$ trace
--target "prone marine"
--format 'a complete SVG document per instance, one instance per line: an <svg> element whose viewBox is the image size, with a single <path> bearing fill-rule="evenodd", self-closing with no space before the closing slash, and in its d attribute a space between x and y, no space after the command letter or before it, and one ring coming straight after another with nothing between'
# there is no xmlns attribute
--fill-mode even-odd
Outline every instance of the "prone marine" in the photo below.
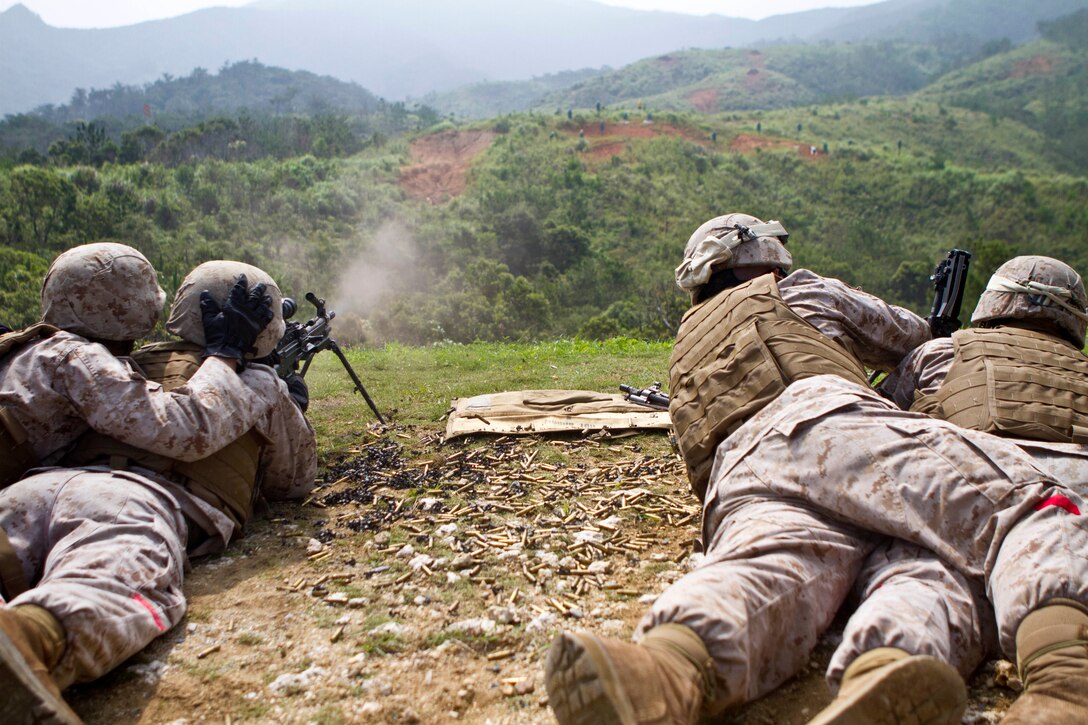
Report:
<svg viewBox="0 0 1088 725"><path fill-rule="evenodd" d="M1035 614L1049 620L1055 606L1088 601L1084 555L1088 541L1079 494L1058 482L1016 446L1000 438L898 408L869 388L863 366L888 370L930 336L925 320L840 283L802 270L786 275L790 261L783 225L739 214L712 219L693 233L677 273L678 285L692 294L693 307L682 321L670 367L671 413L690 478L703 503L704 563L663 592L638 627L637 646L577 631L561 634L553 643L546 665L549 701L560 722L692 722L759 697L798 672L845 599L868 556L880 543L896 538L933 553L934 565L982 583L990 597L1003 650L1017 652L1017 628ZM892 712L938 709L934 723L957 722L966 700L957 671L940 657L910 653L886 665L913 686L893 688ZM1058 643L1032 641L1024 658Z"/></svg>
<svg viewBox="0 0 1088 725"><path fill-rule="evenodd" d="M129 354L133 341L148 334L160 316L164 297L151 264L135 248L105 242L70 249L55 259L42 286L43 323L5 336L0 348L0 412L5 450L0 497L0 564L4 603L0 611L0 714L5 722L79 723L60 693L69 685L99 678L177 623L187 610L181 583L189 554L216 552L239 533L260 490L272 498L298 497L308 488L317 467L313 431L285 387L269 368L244 362L274 344L283 327L275 283L257 268L230 262L198 266L179 289L168 328L182 336L183 342Z"/></svg>

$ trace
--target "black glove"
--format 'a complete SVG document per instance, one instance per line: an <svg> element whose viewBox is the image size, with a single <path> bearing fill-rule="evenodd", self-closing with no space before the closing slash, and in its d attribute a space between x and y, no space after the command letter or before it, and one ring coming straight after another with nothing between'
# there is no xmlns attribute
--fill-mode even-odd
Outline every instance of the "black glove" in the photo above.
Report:
<svg viewBox="0 0 1088 725"><path fill-rule="evenodd" d="M273 320L272 302L263 283L256 284L251 291L247 289L247 277L241 273L229 294L226 303L221 307L207 290L201 291L200 304L205 337L205 351L207 355L243 360L245 354L251 352L258 335Z"/></svg>
<svg viewBox="0 0 1088 725"><path fill-rule="evenodd" d="M302 376L293 373L284 379L291 397L303 413L307 412L309 401L308 388Z"/></svg>

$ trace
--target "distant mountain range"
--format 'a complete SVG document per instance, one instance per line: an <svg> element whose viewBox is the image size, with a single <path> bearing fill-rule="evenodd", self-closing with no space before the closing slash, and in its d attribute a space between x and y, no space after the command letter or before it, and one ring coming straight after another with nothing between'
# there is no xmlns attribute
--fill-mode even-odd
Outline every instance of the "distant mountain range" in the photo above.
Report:
<svg viewBox="0 0 1088 725"><path fill-rule="evenodd" d="M19 4L0 15L0 115L68 101L76 89L106 88L116 84L138 84L246 60L353 81L381 96L395 100L448 90L471 83L525 79L577 69L621 66L640 59L687 48L749 47L779 41L867 40L899 38L921 40L956 36L966 47L1005 37L1016 43L1034 37L1036 23L1088 7L1088 0L889 0L860 8L818 10L754 20L631 10L580 0L523 0L515 5L499 0L407 0L361 3L354 0L264 0L245 7L208 9L169 19L110 29L57 29Z"/></svg>

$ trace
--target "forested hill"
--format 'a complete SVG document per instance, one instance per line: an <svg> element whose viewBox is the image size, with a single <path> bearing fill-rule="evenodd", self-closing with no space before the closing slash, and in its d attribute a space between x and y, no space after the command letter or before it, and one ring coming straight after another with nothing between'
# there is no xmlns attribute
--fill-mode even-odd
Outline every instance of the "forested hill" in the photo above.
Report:
<svg viewBox="0 0 1088 725"><path fill-rule="evenodd" d="M967 309L996 265L1016 253L1052 254L1088 271L1088 183L1084 158L1062 152L1076 147L1088 85L1082 82L1088 35L1087 12L1042 27L1046 37L965 66L913 94L854 98L789 108L706 114L638 106L636 101L545 112L510 114L468 124L404 113L403 132L356 137L354 145L336 144L351 116L292 114L211 119L171 132L149 123L122 136L120 146L95 123L84 125L43 155L27 152L0 157L0 321L19 325L36 319L38 286L50 259L63 249L88 241L117 240L138 246L155 264L169 293L196 263L218 257L238 258L269 269L293 295L315 290L335 308L342 341L428 343L625 335L669 339L688 301L673 285L673 272L690 232L709 217L734 210L784 222L796 262L924 312L932 266L953 246L974 252Z"/></svg>
<svg viewBox="0 0 1088 725"><path fill-rule="evenodd" d="M1048 152L1065 160L1065 168L1079 169L1082 174L1088 169L1088 37L1088 9L1057 20L1040 24L1044 38L947 75L923 90L918 97L987 113L993 117L1013 119L1043 133L1050 141Z"/></svg>
<svg viewBox="0 0 1088 725"><path fill-rule="evenodd" d="M1032 38L1037 21L1051 19L1088 6L1088 0L888 0L857 8L828 9L770 17L760 21L632 10L583 0L522 0L514 5L500 0L402 0L382 3L347 0L266 0L235 8L211 8L175 18L119 28L84 30L52 28L20 4L0 14L0 113L24 112L42 104L67 101L75 89L149 83L165 74L185 75L195 67L215 68L227 62L255 59L273 66L305 70L355 82L385 98L399 100L488 80L517 80L588 67L617 66L684 48L758 47L774 41L870 41L880 39L924 40L953 38L966 49L1004 38L1016 43Z"/></svg>
<svg viewBox="0 0 1088 725"><path fill-rule="evenodd" d="M117 83L107 88L77 89L68 104L44 106L30 113L9 115L0 122L0 155L29 150L44 155L55 142L81 135L86 143L123 145L126 139L145 151L171 133L194 127L231 136L230 141L246 141L247 147L234 146L237 159L310 152L320 155L339 154L356 150L377 134L388 136L429 126L439 121L437 112L424 105L385 101L356 84L310 73L266 66L253 60L225 65L213 73L199 67L183 77L164 77L142 86L128 86ZM105 151L96 158L113 160Z"/></svg>

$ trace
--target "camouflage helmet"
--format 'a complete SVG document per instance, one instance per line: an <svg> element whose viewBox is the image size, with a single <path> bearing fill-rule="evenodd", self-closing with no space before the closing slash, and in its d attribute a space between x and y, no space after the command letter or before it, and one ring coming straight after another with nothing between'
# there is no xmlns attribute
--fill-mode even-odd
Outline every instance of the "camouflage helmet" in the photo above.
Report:
<svg viewBox="0 0 1088 725"><path fill-rule="evenodd" d="M94 243L73 248L64 252L55 259L43 280L41 292L42 320L59 328L85 337L108 341L132 341L147 335L161 316L165 294L158 284L156 272L150 262L136 249L119 243Z"/></svg>
<svg viewBox="0 0 1088 725"><path fill-rule="evenodd" d="M282 310L282 294L275 280L260 268L241 262L222 260L204 262L189 273L178 288L166 326L169 331L186 341L203 347L205 343L204 330L200 306L200 295L203 290L208 290L216 301L224 304L239 275L245 274L250 287L263 282L272 301L273 320L256 336L255 352L246 356L250 358L260 358L270 354L284 334L285 326Z"/></svg>
<svg viewBox="0 0 1088 725"><path fill-rule="evenodd" d="M708 282L713 272L722 269L733 269L768 266L788 270L792 265L792 257L785 247L788 233L779 221L763 222L758 218L742 213L733 213L713 218L701 225L691 236L686 246L683 260L676 270L677 286L695 296L695 292Z"/></svg>
<svg viewBox="0 0 1088 725"><path fill-rule="evenodd" d="M972 324L1011 319L1036 321L1054 329L1059 334L1083 348L1088 320L1086 291L1081 277L1075 270L1059 260L1043 256L1019 256L1002 264L990 279L971 317Z"/></svg>

